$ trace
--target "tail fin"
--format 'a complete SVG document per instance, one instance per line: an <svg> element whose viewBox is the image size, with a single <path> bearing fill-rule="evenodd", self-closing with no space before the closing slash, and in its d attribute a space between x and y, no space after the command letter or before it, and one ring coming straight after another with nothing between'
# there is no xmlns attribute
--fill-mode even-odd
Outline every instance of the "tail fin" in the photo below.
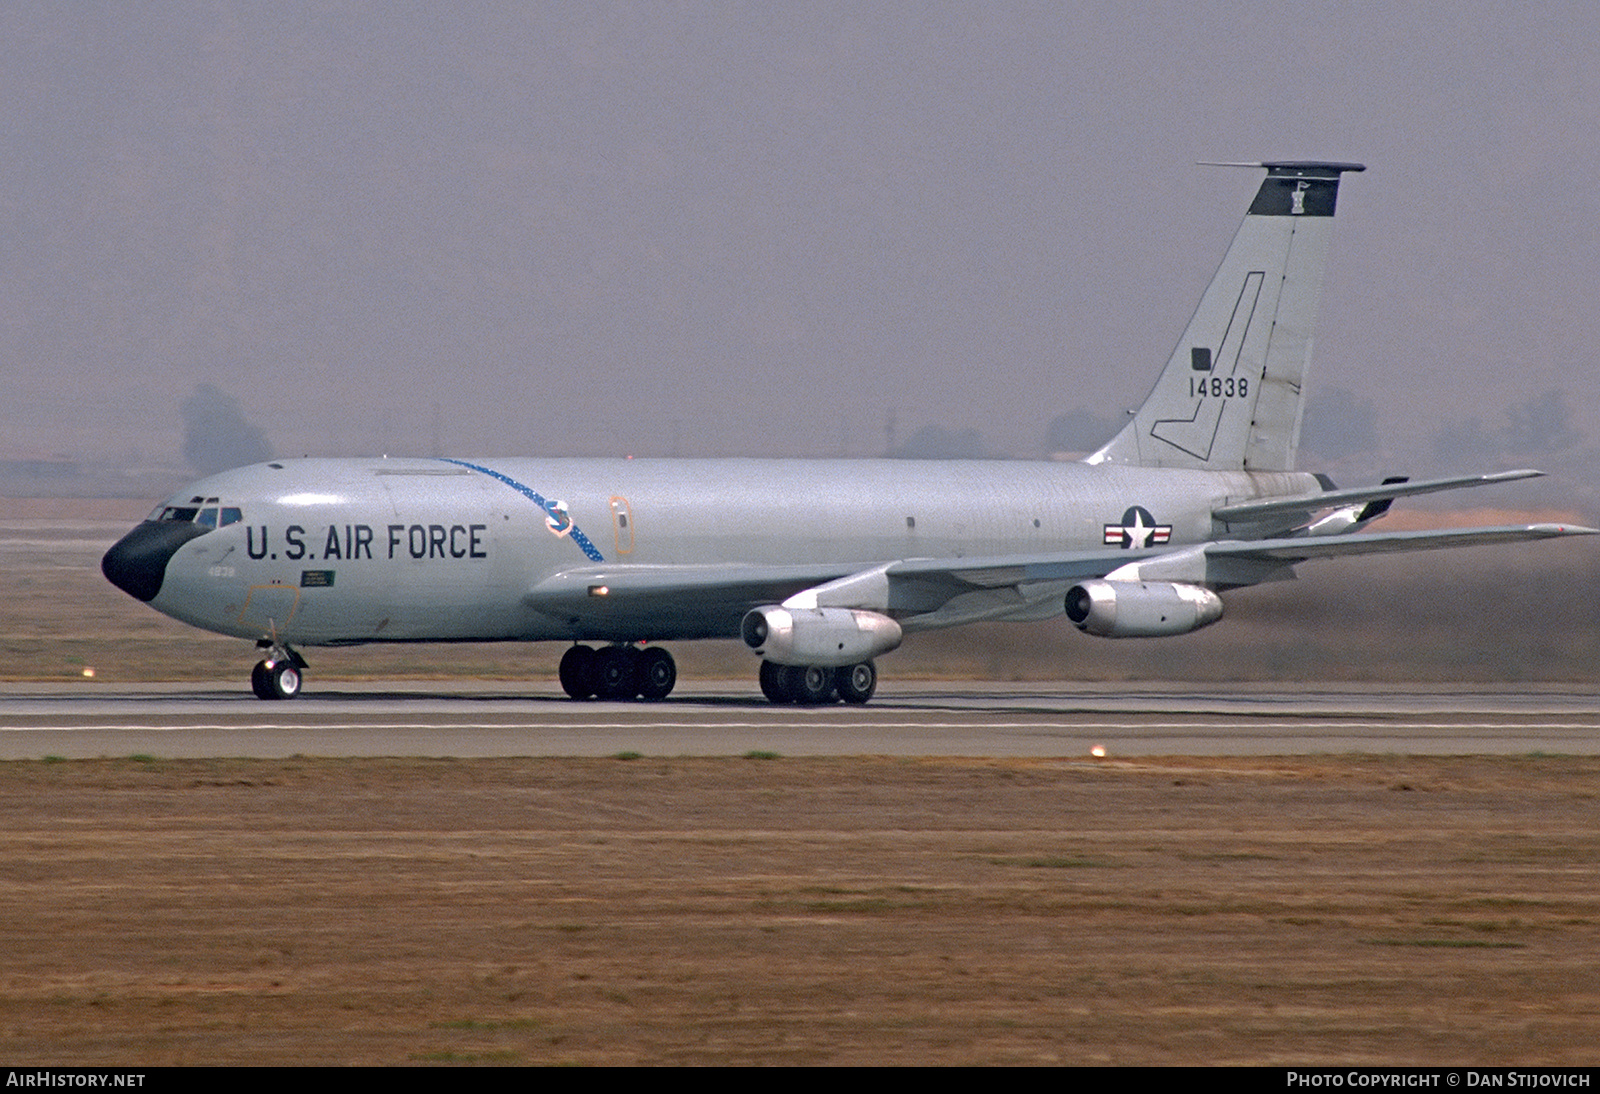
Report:
<svg viewBox="0 0 1600 1094"><path fill-rule="evenodd" d="M1155 387L1129 423L1087 462L1224 470L1293 470L1299 439L1303 406L1303 386L1340 179L1344 172L1365 170L1359 163L1273 162L1227 166L1264 167L1268 173L1227 253Z"/></svg>

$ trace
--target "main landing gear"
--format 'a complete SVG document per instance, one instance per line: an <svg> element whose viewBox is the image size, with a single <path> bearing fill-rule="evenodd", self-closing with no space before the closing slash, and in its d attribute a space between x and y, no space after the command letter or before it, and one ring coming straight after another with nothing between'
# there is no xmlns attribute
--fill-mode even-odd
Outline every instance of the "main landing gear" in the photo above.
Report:
<svg viewBox="0 0 1600 1094"><path fill-rule="evenodd" d="M763 694L774 704L820 705L832 702L836 697L850 704L864 704L874 695L878 677L872 661L836 668L817 666L786 666L762 660L759 677Z"/></svg>
<svg viewBox="0 0 1600 1094"><path fill-rule="evenodd" d="M258 646L266 651L266 657L254 666L251 676L252 690L257 697L264 700L282 700L295 698L300 693L303 683L303 674L307 664L303 657L290 647L272 644L264 639Z"/></svg>
<svg viewBox="0 0 1600 1094"><path fill-rule="evenodd" d="M597 698L612 700L630 700L636 698L651 701L664 699L675 686L677 674L675 662L669 652L659 647L638 648L626 645L613 645L597 649L575 644L561 658L558 672L562 688L573 699Z"/></svg>
<svg viewBox="0 0 1600 1094"><path fill-rule="evenodd" d="M574 644L561 657L558 674L564 691L575 700L597 698L615 701L664 699L673 689L677 673L674 659L661 647L638 648L630 645L613 645L597 648ZM871 660L844 667L788 666L762 660L759 676L762 693L774 704L821 705L840 700L852 704L864 704L876 693L877 671Z"/></svg>

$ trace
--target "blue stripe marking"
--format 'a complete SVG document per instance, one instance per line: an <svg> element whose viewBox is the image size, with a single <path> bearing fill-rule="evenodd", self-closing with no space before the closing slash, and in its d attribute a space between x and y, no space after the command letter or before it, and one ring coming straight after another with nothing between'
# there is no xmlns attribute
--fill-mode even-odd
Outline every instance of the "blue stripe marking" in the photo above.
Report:
<svg viewBox="0 0 1600 1094"><path fill-rule="evenodd" d="M570 524L569 536L592 561L601 562L606 560L572 520L569 514L561 514L553 504L533 489L495 470L461 460L441 457L442 461L480 472L511 487L538 505L551 519L559 521L564 517Z"/></svg>

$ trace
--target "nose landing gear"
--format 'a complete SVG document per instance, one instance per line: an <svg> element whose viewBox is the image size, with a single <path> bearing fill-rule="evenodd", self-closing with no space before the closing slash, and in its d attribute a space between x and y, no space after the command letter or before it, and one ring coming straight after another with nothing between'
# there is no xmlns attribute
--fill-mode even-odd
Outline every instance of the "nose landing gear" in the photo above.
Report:
<svg viewBox="0 0 1600 1094"><path fill-rule="evenodd" d="M257 697L264 700L284 700L294 698L300 694L303 684L303 673L308 665L303 657L290 647L263 640L257 647L266 650L266 657L254 666L251 675L252 690Z"/></svg>

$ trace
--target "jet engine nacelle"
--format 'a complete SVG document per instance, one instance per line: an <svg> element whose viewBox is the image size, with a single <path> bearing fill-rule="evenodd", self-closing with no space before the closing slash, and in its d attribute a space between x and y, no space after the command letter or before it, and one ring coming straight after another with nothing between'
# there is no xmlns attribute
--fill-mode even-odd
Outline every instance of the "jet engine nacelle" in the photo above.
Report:
<svg viewBox="0 0 1600 1094"><path fill-rule="evenodd" d="M1197 585L1163 582L1095 580L1072 587L1065 596L1065 608L1068 618L1084 632L1105 637L1158 637L1188 633L1219 620L1223 610L1222 600L1215 592Z"/></svg>
<svg viewBox="0 0 1600 1094"><path fill-rule="evenodd" d="M741 635L747 646L767 660L777 664L831 667L854 665L896 648L901 644L903 636L900 624L886 616L872 611L838 608L794 609L774 605L751 609L742 620Z"/></svg>

